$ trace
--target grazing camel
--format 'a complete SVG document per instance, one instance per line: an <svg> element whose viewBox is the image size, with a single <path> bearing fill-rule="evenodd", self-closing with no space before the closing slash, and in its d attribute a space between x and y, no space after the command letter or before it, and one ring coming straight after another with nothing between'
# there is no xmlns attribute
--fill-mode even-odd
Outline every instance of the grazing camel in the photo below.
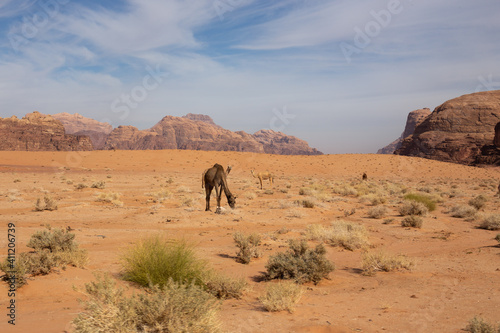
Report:
<svg viewBox="0 0 500 333"><path fill-rule="evenodd" d="M215 213L221 213L220 203L221 199L222 192L223 190L227 198L228 203L231 208L235 208L235 201L236 197L232 195L229 189L227 184L226 173L228 174L232 168L228 165L227 172L224 172L223 166L216 164L211 168L205 170L202 176L202 188L205 188L206 194L206 207L205 211L210 211L210 196L213 189L215 188L217 201L217 207Z"/></svg>
<svg viewBox="0 0 500 333"><path fill-rule="evenodd" d="M254 170L251 170L251 172L254 178L258 178L260 182L260 186L262 190L263 186L263 180L265 180L269 179L271 187L272 187L273 183L273 179L274 177L272 174L267 171L263 172L260 172L256 174L255 175Z"/></svg>

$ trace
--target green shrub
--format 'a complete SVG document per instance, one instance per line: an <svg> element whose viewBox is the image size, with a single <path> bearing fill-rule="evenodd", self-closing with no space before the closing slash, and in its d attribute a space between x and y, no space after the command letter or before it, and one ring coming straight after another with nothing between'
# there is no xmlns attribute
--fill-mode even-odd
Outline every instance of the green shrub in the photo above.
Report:
<svg viewBox="0 0 500 333"><path fill-rule="evenodd" d="M79 314L74 320L75 332L79 333L132 332L174 332L215 333L221 331L218 316L220 305L218 301L199 287L193 284L187 285L178 284L169 279L163 288L155 286L149 292L127 297L124 290L116 287L115 283L108 276L102 277L97 276L97 282L86 283L85 290L88 300L82 303L85 311Z"/></svg>
<svg viewBox="0 0 500 333"><path fill-rule="evenodd" d="M406 200L403 204L399 209L399 213L403 216L412 215L419 215L426 216L428 212L428 208L422 203L412 200Z"/></svg>
<svg viewBox="0 0 500 333"><path fill-rule="evenodd" d="M271 312L287 310L292 314L294 307L299 301L303 293L303 290L300 285L290 281L284 281L269 285L266 289L265 295L259 298L261 302L266 310Z"/></svg>
<svg viewBox="0 0 500 333"><path fill-rule="evenodd" d="M421 203L426 207L428 211L434 211L436 208L436 202L430 196L422 194L414 193L409 193L404 196L404 200L415 201Z"/></svg>
<svg viewBox="0 0 500 333"><path fill-rule="evenodd" d="M413 215L411 215L404 218L401 223L402 226L405 227L421 228L423 223L423 219L421 217Z"/></svg>
<svg viewBox="0 0 500 333"><path fill-rule="evenodd" d="M265 275L268 280L273 279L292 279L299 283L312 282L316 284L323 278L327 278L329 273L335 269L335 265L325 257L326 250L322 244L317 245L315 249L309 249L306 240L299 241L291 239L289 242L289 250L285 252L281 252L274 255L270 256L269 260L265 267L267 271Z"/></svg>
<svg viewBox="0 0 500 333"><path fill-rule="evenodd" d="M492 214L483 218L482 222L479 226L479 228L489 230L500 230L500 214Z"/></svg>
<svg viewBox="0 0 500 333"><path fill-rule="evenodd" d="M37 252L43 250L49 250L50 252L67 251L73 251L77 248L77 244L74 242L75 234L69 232L60 228L51 229L50 227L46 230L38 231L33 234L30 239L26 246L32 248Z"/></svg>
<svg viewBox="0 0 500 333"><path fill-rule="evenodd" d="M239 251L236 256L237 257L237 261L246 264L250 263L252 258L260 258L261 254L258 248L260 244L261 240L261 236L255 233L247 236L240 232L233 233L233 238L236 244L239 249Z"/></svg>
<svg viewBox="0 0 500 333"><path fill-rule="evenodd" d="M500 333L500 327L499 325L497 329L491 324L487 322L483 319L479 317L475 317L471 320L470 320L468 325L465 329L466 332L475 333Z"/></svg>
<svg viewBox="0 0 500 333"><path fill-rule="evenodd" d="M186 241L179 241L169 242L158 236L154 236L141 240L132 247L122 256L123 274L123 278L128 281L131 281L143 286L149 286L158 285L163 288L170 278L176 283L203 285L203 280L208 271L205 262L196 257L193 246L189 245Z"/></svg>
<svg viewBox="0 0 500 333"><path fill-rule="evenodd" d="M368 233L363 225L340 220L339 221L333 222L330 227L325 227L316 224L308 226L306 233L309 240L318 240L326 243L332 246L339 246L351 251L354 251L355 249L364 248L369 245Z"/></svg>
<svg viewBox="0 0 500 333"><path fill-rule="evenodd" d="M35 210L38 211L42 211L46 210L53 211L58 209L58 205L56 201L50 196L49 195L45 195L43 199L39 198L37 198L37 200L35 204Z"/></svg>
<svg viewBox="0 0 500 333"><path fill-rule="evenodd" d="M383 271L388 272L398 270L411 270L415 265L414 261L402 255L389 255L382 252L377 253L366 253L363 257L363 274L369 276L373 275L378 271Z"/></svg>
<svg viewBox="0 0 500 333"><path fill-rule="evenodd" d="M479 195L469 200L468 204L471 206L472 206L478 210L479 210L483 209L486 204L486 203L488 200L485 196L481 195Z"/></svg>

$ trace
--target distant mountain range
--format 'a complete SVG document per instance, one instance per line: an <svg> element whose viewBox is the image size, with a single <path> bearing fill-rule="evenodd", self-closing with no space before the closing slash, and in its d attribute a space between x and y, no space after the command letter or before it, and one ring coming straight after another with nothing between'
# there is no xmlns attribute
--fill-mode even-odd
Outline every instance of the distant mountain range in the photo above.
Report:
<svg viewBox="0 0 500 333"><path fill-rule="evenodd" d="M45 115L35 111L20 119L14 116L10 118L0 118L0 133L4 139L0 146L0 150L78 150L111 149L139 150L150 149L175 149L237 151L288 155L321 155L322 152L310 147L306 141L272 130L260 130L252 135L242 131L233 132L216 125L208 115L191 114L181 117L167 116L150 129L140 130L132 126L120 126L113 129L110 124L84 117L78 114L60 113L52 115Z"/></svg>

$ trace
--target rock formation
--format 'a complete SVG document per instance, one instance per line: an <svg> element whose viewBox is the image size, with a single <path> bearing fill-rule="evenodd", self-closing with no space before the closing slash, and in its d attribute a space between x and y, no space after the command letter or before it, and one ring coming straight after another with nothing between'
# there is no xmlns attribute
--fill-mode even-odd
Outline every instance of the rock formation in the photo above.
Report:
<svg viewBox="0 0 500 333"><path fill-rule="evenodd" d="M77 113L71 114L64 112L52 115L56 119L62 123L67 134L84 135L88 136L92 142L95 149L102 149L109 134L114 128L107 122L102 122L89 118L83 116Z"/></svg>
<svg viewBox="0 0 500 333"><path fill-rule="evenodd" d="M378 150L377 154L393 154L395 150L400 148L404 139L413 134L416 127L431 114L430 108L424 108L418 110L412 111L408 114L406 123L404 131L399 138L387 146Z"/></svg>
<svg viewBox="0 0 500 333"><path fill-rule="evenodd" d="M494 145L498 148L500 148L500 121L495 127Z"/></svg>
<svg viewBox="0 0 500 333"><path fill-rule="evenodd" d="M478 163L478 157L482 155L483 147L492 145L495 135L495 126L500 120L500 90L494 91L481 92L465 95L448 101L439 106L419 125L415 129L414 133L403 141L401 148L395 151L396 154L421 157L445 161L467 164Z"/></svg>
<svg viewBox="0 0 500 333"><path fill-rule="evenodd" d="M140 130L131 126L120 126L111 132L105 143L105 149L179 149L202 150L235 151L281 154L296 154L317 155L322 153L311 147L304 141L292 136L288 136L282 133L266 130L260 131L252 135L242 131L233 132L216 125L210 117L205 115L189 114L183 117L166 116L158 123L148 130Z"/></svg>
<svg viewBox="0 0 500 333"><path fill-rule="evenodd" d="M53 151L90 150L94 149L90 140L87 136L82 136L66 134L62 123L49 115L44 115L36 111L20 119L15 116L8 118L0 118L0 135L2 139L0 142L0 150L17 150L40 151Z"/></svg>

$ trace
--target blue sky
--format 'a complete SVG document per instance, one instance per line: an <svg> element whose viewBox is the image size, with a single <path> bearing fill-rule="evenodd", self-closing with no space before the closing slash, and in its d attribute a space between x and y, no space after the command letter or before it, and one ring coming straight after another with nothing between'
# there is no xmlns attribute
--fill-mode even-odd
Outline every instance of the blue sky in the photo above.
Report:
<svg viewBox="0 0 500 333"><path fill-rule="evenodd" d="M190 112L210 115L216 123L230 130L242 130L251 133L263 128L271 128L303 139L325 153L372 153L401 135L408 112L424 107L433 108L451 98L477 91L500 89L500 0L383 0L292 0L270 1L235 0L130 0L126 1L64 0L0 0L0 117L21 116L35 110L49 114L63 112L76 113L115 125L132 125L142 129L150 128L165 115L181 116Z"/></svg>

